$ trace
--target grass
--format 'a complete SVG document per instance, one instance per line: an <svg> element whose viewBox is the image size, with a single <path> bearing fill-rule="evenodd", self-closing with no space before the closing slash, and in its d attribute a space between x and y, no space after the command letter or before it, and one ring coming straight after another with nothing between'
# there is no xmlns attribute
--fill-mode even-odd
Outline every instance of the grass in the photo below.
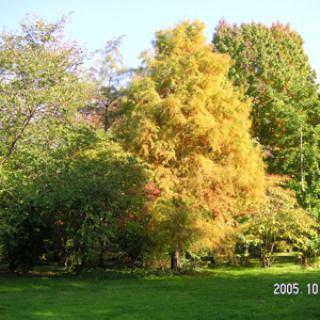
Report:
<svg viewBox="0 0 320 320"><path fill-rule="evenodd" d="M77 277L62 275L49 276L45 274L24 276L11 276L7 274L0 274L0 320L54 319L64 320L75 319L98 320L102 319L125 320L155 320L166 319L179 320L244 319L300 319L320 319L320 295L307 295L306 284L317 282L320 286L320 270L304 270L295 265L282 265L266 270L255 268L218 268L202 273L197 273L191 276L165 276L159 277L152 275L141 277L141 273L110 272L88 273ZM295 296L273 296L273 285L277 282L285 283L298 282L303 293Z"/></svg>

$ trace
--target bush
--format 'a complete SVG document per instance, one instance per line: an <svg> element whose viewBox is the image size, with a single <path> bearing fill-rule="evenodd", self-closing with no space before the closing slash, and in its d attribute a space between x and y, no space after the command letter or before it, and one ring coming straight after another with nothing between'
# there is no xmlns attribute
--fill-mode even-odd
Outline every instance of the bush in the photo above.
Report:
<svg viewBox="0 0 320 320"><path fill-rule="evenodd" d="M293 192L284 188L285 179L273 176L269 178L267 192L268 199L266 204L246 225L245 237L246 241L250 240L256 243L255 247L259 250L261 263L261 267L270 267L273 262L273 254L277 249L278 251L285 246L286 249L299 251L302 253L304 264L309 256L315 255L319 247L319 239L318 230L319 226L313 217L312 217L298 205L295 196Z"/></svg>

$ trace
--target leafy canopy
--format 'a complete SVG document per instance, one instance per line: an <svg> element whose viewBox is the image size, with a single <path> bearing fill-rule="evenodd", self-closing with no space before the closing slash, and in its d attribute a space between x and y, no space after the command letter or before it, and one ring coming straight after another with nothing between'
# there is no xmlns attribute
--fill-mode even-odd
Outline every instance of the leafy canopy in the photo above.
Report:
<svg viewBox="0 0 320 320"><path fill-rule="evenodd" d="M162 221L169 235L171 246L181 249L197 239L206 239L206 245L210 246L218 240L217 225L227 223L235 216L245 214L263 198L264 186L264 171L259 149L250 138L249 104L226 78L230 65L230 59L225 55L213 53L212 46L206 42L203 32L204 24L196 22L182 22L174 28L158 32L154 44L154 56L145 57L145 67L133 78L121 108L126 111L123 119L116 124L113 129L125 148L147 163L154 174L154 181L161 191L161 195L154 204L159 221Z"/></svg>
<svg viewBox="0 0 320 320"><path fill-rule="evenodd" d="M252 132L265 149L269 173L287 174L293 177L292 186L297 192L300 202L317 216L320 208L319 201L319 117L320 103L316 81L316 76L303 49L303 40L299 34L291 29L289 25L275 23L270 27L257 23L251 23L231 26L223 20L219 24L214 35L213 41L216 51L229 54L233 60L233 64L229 72L229 77L234 84L243 88L246 96L252 99L251 115L253 123Z"/></svg>
<svg viewBox="0 0 320 320"><path fill-rule="evenodd" d="M42 20L35 18L21 24L19 32L13 33L3 32L0 37L0 128L1 132L0 149L0 164L5 163L18 148L20 144L51 144L52 135L70 120L76 108L83 104L84 93L77 75L78 66L81 62L81 51L72 43L64 41L63 35L64 19L49 25Z"/></svg>

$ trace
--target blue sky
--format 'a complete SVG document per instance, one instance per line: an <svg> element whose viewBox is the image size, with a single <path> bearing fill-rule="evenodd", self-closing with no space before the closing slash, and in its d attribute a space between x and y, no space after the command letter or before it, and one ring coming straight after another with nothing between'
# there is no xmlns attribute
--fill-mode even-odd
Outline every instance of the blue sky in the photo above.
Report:
<svg viewBox="0 0 320 320"><path fill-rule="evenodd" d="M157 0L132 0L93 0L89 1L61 0L0 0L0 25L9 29L15 29L27 13L36 13L49 21L54 21L63 14L73 13L66 32L73 38L90 50L102 48L107 40L119 35L126 35L122 51L127 65L132 66L138 66L138 57L141 52L151 46L151 42L155 31L164 28L171 27L183 19L199 19L206 24L206 36L211 40L214 29L221 17L232 23L249 22L253 21L260 22L270 25L274 20L289 24L304 37L305 43L305 49L310 58L311 64L316 71L320 80L320 0L245 0L241 1L231 0Z"/></svg>

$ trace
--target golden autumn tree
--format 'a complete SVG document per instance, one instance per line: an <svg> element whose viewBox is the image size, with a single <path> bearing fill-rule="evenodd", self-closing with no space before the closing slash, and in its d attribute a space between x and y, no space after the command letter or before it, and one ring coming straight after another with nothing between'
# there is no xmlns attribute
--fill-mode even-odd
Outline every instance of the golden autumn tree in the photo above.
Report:
<svg viewBox="0 0 320 320"><path fill-rule="evenodd" d="M165 247L171 255L171 268L180 269L180 252L190 248L211 248L216 245L224 238L227 231L233 228L239 215L248 214L264 196L264 170L260 150L250 137L249 104L227 79L230 62L228 56L212 52L212 45L207 43L203 33L204 25L196 21L179 23L175 28L157 32L154 44L154 55L145 58L145 66L134 78L122 103L124 117L114 125L113 130L126 149L147 163L154 177L153 183L160 189L160 195L153 203L152 207L156 219L162 227L160 233L165 240Z"/></svg>

